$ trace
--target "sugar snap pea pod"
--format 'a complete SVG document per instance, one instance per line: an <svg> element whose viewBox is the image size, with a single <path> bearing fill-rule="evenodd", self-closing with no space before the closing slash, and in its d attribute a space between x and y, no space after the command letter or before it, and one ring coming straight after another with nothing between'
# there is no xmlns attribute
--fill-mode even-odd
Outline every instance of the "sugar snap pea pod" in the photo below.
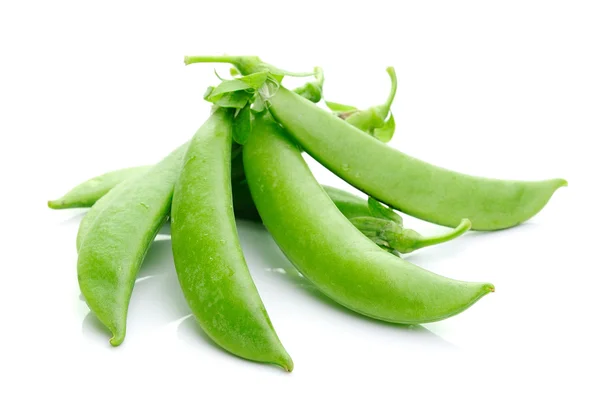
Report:
<svg viewBox="0 0 600 400"><path fill-rule="evenodd" d="M187 145L183 145L146 172L125 181L105 197L106 202L99 202L94 206L101 206L98 213L82 236L77 263L79 286L86 301L91 310L112 333L111 344L117 346L123 342L126 332L126 323L128 307L136 277L140 266L151 243L167 217L171 204L174 184L181 168L181 164Z"/></svg>
<svg viewBox="0 0 600 400"><path fill-rule="evenodd" d="M323 165L355 187L384 203L408 214L427 221L451 227L458 225L463 218L469 218L473 230L496 230L512 227L529 219L539 212L558 188L568 185L565 179L552 179L540 181L526 181L491 179L462 174L426 163L385 145L296 94L281 86L267 99L270 112L304 150ZM234 64L242 74L248 74L269 67L256 57L211 57L195 56L185 58L185 64L200 62L222 62Z"/></svg>
<svg viewBox="0 0 600 400"><path fill-rule="evenodd" d="M271 113L287 130L292 137L314 158L349 183L380 201L417 218L450 227L458 225L463 218L471 220L473 230L496 230L514 226L530 218L540 211L557 189L568 184L564 179L553 179L541 181L523 181L488 179L458 173L432 165L409 156L370 137L281 86L276 94L269 99Z"/></svg>
<svg viewBox="0 0 600 400"><path fill-rule="evenodd" d="M472 283L449 279L420 268L381 249L357 230L335 206L324 190L313 177L297 146L288 139L277 124L265 118L256 120L255 129L243 150L245 172L252 196L263 222L282 251L301 273L326 295L350 309L373 318L395 323L414 324L436 321L452 316L466 309L483 296L495 289L490 283Z"/></svg>
<svg viewBox="0 0 600 400"><path fill-rule="evenodd" d="M215 342L228 351L238 356L255 361L277 364L289 372L293 367L293 361L283 347L271 323L248 269L237 235L232 203L231 170L232 113L224 109L219 109L213 113L206 123L198 130L191 142L186 154L181 174L175 185L172 208L171 227L173 254L179 282L189 305L201 327Z"/></svg>
<svg viewBox="0 0 600 400"><path fill-rule="evenodd" d="M125 168L109 172L91 179L80 184L72 189L60 198L56 200L52 200L48 201L48 206L53 209L83 208L92 206L98 199L106 194L111 189L123 180L141 173L148 170L151 166L139 166L135 167Z"/></svg>

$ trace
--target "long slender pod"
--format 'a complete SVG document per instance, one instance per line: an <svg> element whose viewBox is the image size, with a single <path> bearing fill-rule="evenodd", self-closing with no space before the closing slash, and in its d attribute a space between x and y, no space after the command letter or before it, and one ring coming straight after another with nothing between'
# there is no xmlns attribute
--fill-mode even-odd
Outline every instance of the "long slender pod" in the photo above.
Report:
<svg viewBox="0 0 600 400"><path fill-rule="evenodd" d="M467 175L441 168L409 156L367 135L281 86L276 94L269 99L271 113L307 153L344 180L378 200L412 216L445 226L457 226L464 217L472 221L472 228L478 230L496 230L514 226L530 218L540 211L557 189L568 184L564 179L553 179L541 181L525 181L490 179Z"/></svg>
<svg viewBox="0 0 600 400"><path fill-rule="evenodd" d="M251 360L276 364L289 371L293 369L293 362L283 347L273 327L248 269L238 238L233 210L231 180L231 165L232 115L225 109L218 109L196 133L187 151L182 170L174 191L171 219L171 231L174 261L181 288L190 307L201 327L218 344L235 355Z"/></svg>
<svg viewBox="0 0 600 400"><path fill-rule="evenodd" d="M123 182L122 186L108 193L106 202L98 203L99 211L80 236L79 253L77 266L80 289L90 309L113 334L110 343L115 346L121 344L125 338L128 307L137 274L147 251L158 231L166 219L170 209L174 185L181 168L181 163L187 146L183 145L145 173Z"/></svg>
<svg viewBox="0 0 600 400"><path fill-rule="evenodd" d="M483 296L494 290L494 286L487 283L472 283L449 279L420 268L381 249L357 230L353 225L335 206L324 190L313 177L297 146L288 139L276 123L266 118L258 118L254 130L243 150L245 172L253 199L264 223L280 248L301 273L325 294L346 307L362 314L378 319L396 323L415 324L436 321L452 316L466 309Z"/></svg>

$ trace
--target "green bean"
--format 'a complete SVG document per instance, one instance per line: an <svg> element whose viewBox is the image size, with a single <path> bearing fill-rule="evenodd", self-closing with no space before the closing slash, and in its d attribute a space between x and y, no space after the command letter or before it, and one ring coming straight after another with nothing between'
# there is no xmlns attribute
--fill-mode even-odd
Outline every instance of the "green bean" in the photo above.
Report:
<svg viewBox="0 0 600 400"><path fill-rule="evenodd" d="M171 204L174 184L181 168L181 163L187 146L183 145L146 172L125 181L112 191L92 208L95 215L79 236L78 278L81 291L90 309L112 333L111 344L117 346L123 342L126 332L126 323L128 307L136 277L140 266L151 243L167 217Z"/></svg>
<svg viewBox="0 0 600 400"><path fill-rule="evenodd" d="M463 174L441 168L409 156L384 144L308 101L302 97L280 86L275 93L270 92L267 101L271 114L303 149L324 166L355 187L382 202L405 213L427 221L451 227L457 226L463 218L469 218L474 230L497 230L511 227L530 219L543 208L557 189L568 184L565 179L552 179L540 181L526 181L491 179ZM200 62L222 62L234 64L243 75L272 68L256 57L216 56L212 57L195 56L185 58L185 64Z"/></svg>
<svg viewBox="0 0 600 400"><path fill-rule="evenodd" d="M290 372L294 366L292 360L283 347L271 323L248 269L238 238L232 205L231 174L232 113L219 108L196 133L187 151L180 177L176 183L173 197L171 230L174 261L181 288L190 307L200 325L207 335L223 348L236 355L251 360L276 364Z"/></svg>
<svg viewBox="0 0 600 400"><path fill-rule="evenodd" d="M92 206L96 201L107 193L115 186L122 181L130 177L135 176L149 169L151 166L140 166L115 170L93 178L80 184L72 189L59 199L48 201L48 206L53 209L83 208Z"/></svg>
<svg viewBox="0 0 600 400"><path fill-rule="evenodd" d="M276 123L265 118L255 120L255 129L243 149L244 167L251 193L264 224L283 252L302 274L327 296L350 309L373 318L396 323L415 324L436 321L452 316L466 309L486 294L494 290L494 286L488 283L472 283L452 280L422 269L382 250L358 231L335 206L324 190L313 177L297 146L288 139Z"/></svg>

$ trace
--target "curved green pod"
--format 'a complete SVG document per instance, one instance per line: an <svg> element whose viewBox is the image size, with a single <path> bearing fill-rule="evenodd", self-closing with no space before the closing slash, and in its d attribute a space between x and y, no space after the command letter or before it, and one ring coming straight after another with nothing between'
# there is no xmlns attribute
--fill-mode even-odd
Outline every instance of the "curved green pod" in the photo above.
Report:
<svg viewBox="0 0 600 400"><path fill-rule="evenodd" d="M279 123L283 125L298 144L314 158L340 177L367 194L396 209L418 218L449 227L457 226L464 217L470 220L474 230L495 230L507 228L523 222L540 212L557 188L568 185L565 179L553 179L541 181L526 181L491 179L467 175L441 168L409 156L363 134L355 128L291 91L279 86L276 92L269 92L263 100L269 104L271 113ZM254 56L200 56L185 56L184 61L186 65L197 63L231 63L244 75L262 71L269 71L275 75L281 70ZM382 137L385 142L394 129L390 125ZM334 103L328 103L338 109L355 108ZM395 124L390 116L390 124Z"/></svg>
<svg viewBox="0 0 600 400"><path fill-rule="evenodd" d="M541 181L527 181L488 179L459 173L435 166L407 155L378 141L287 89L280 87L276 94L268 99L269 109L273 116L305 151L334 173L357 188L391 207L421 219L450 227L457 226L463 218L469 218L474 230L498 230L516 225L530 218L540 211L558 188L568 185L564 179L553 179Z"/></svg>
<svg viewBox="0 0 600 400"><path fill-rule="evenodd" d="M140 166L120 169L108 172L102 175L92 178L80 184L73 188L59 199L48 201L48 206L53 209L83 208L93 206L97 200L105 195L115 186L121 182L131 177L136 176L148 170L152 166Z"/></svg>
<svg viewBox="0 0 600 400"><path fill-rule="evenodd" d="M121 344L125 337L128 306L138 271L148 249L158 231L165 221L170 209L174 185L181 168L181 164L187 145L183 145L146 172L125 181L112 191L92 208L93 213L83 230L80 228L77 266L79 286L90 309L113 334L110 343L115 346Z"/></svg>
<svg viewBox="0 0 600 400"><path fill-rule="evenodd" d="M186 299L199 324L209 337L226 350L238 356L255 361L277 364L289 372L293 369L292 359L284 349L273 327L248 269L238 238L233 210L231 182L231 164L232 118L231 113L222 108L213 113L206 123L197 131L188 148L180 176L175 185L171 215L171 228L173 255L178 278Z"/></svg>
<svg viewBox="0 0 600 400"><path fill-rule="evenodd" d="M303 158L299 148L288 139L275 122L261 118L256 121L254 131L243 150L245 172L253 199L264 223L280 248L301 273L326 295L348 308L376 319L403 324L416 324L435 321L450 317L466 309L483 296L495 289L490 283L472 283L449 279L420 268L381 249L357 230L335 206L324 190L314 178Z"/></svg>

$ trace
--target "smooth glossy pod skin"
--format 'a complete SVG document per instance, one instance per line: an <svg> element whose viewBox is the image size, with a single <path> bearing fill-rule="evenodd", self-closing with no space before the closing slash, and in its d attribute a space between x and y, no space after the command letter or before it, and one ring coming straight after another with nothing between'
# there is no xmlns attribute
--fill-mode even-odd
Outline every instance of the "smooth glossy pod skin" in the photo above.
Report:
<svg viewBox="0 0 600 400"><path fill-rule="evenodd" d="M483 296L494 290L493 285L486 283L474 283L452 280L430 272L382 250L357 230L335 206L324 190L313 177L297 146L290 141L278 125L268 119L256 118L253 132L243 150L245 172L253 198L264 224L287 257L307 279L313 282L318 289L337 302L357 312L380 320L405 324L416 324L441 320L463 311Z"/></svg>
<svg viewBox="0 0 600 400"><path fill-rule="evenodd" d="M121 182L131 177L136 176L148 170L152 166L138 166L111 171L102 175L93 178L80 184L72 189L59 199L48 201L48 206L53 209L85 208L94 205L97 200L105 195L114 187Z"/></svg>
<svg viewBox="0 0 600 400"><path fill-rule="evenodd" d="M123 177L124 179L120 182L112 181L117 184L103 196L97 199L83 218L79 226L76 238L76 247L78 252L84 239L96 219L101 212L115 200L126 190L129 183L134 181L147 172L147 169L146 172L139 172L139 173L129 177ZM88 191L84 196L88 202L92 202L93 198ZM78 197L74 195L70 197L72 203L78 202ZM79 185L83 190L85 183L84 184Z"/></svg>
<svg viewBox="0 0 600 400"><path fill-rule="evenodd" d="M421 219L450 227L457 226L464 217L470 219L474 230L498 230L516 225L530 218L540 211L559 187L566 186L567 182L561 178L542 181L523 181L490 179L461 174L420 161L386 145L374 138L364 134L359 130L287 89L282 87L268 100L270 112L307 153L340 177L357 188L391 207Z"/></svg>
<svg viewBox="0 0 600 400"><path fill-rule="evenodd" d="M232 118L227 109L218 109L197 132L188 149L180 176L175 186L171 217L171 231L174 260L180 284L188 304L203 330L219 345L233 354L254 361L276 364L288 371L293 370L293 361L283 347L271 323L249 271L238 239L232 203L231 168Z"/></svg>
<svg viewBox="0 0 600 400"><path fill-rule="evenodd" d="M336 206L344 215L347 219L369 216L371 215L368 205L367 200L341 189L336 188L323 185L323 187L330 198Z"/></svg>
<svg viewBox="0 0 600 400"><path fill-rule="evenodd" d="M181 169L181 164L186 148L185 144L176 150L145 173L125 181L94 206L98 211L80 236L79 253L77 266L80 289L89 307L102 323L109 328L113 335L109 342L115 346L121 344L125 338L127 313L130 299L138 271L148 249L167 216L171 205L174 184Z"/></svg>

